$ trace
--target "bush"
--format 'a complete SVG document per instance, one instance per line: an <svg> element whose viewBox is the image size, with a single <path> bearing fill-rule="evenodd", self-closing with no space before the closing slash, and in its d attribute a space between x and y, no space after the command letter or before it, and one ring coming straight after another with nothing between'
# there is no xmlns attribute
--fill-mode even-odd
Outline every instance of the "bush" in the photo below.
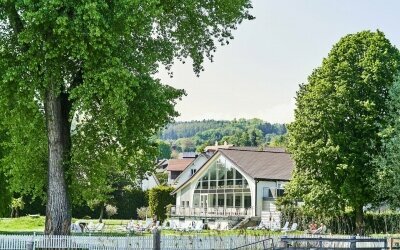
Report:
<svg viewBox="0 0 400 250"><path fill-rule="evenodd" d="M163 186L159 186L149 190L149 204L150 212L152 215L156 215L158 220L162 223L166 218L166 209L167 205L171 204L175 204L175 197L170 194L175 189L172 187Z"/></svg>
<svg viewBox="0 0 400 250"><path fill-rule="evenodd" d="M312 221L323 222L332 233L339 234L351 234L355 232L356 225L355 224L355 213L351 211L330 216L312 216L304 214L304 213L300 207L282 210L281 222L289 221L298 223L298 230L304 230L308 228L308 224ZM386 233L394 234L400 232L400 212L385 211L387 212L366 212L364 215L364 222L365 226L364 231L365 234L375 234Z"/></svg>
<svg viewBox="0 0 400 250"><path fill-rule="evenodd" d="M149 217L151 217L151 215L150 211L148 207L140 207L142 208L137 208L137 214L138 218L139 218L143 220Z"/></svg>
<svg viewBox="0 0 400 250"><path fill-rule="evenodd" d="M109 218L116 214L117 214L117 207L113 206L114 205L107 204L105 207L105 211L108 217Z"/></svg>

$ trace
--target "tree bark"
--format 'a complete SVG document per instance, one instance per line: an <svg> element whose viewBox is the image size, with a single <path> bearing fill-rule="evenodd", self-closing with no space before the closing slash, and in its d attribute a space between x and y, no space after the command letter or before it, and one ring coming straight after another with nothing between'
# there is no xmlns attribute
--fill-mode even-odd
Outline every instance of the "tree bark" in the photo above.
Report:
<svg viewBox="0 0 400 250"><path fill-rule="evenodd" d="M363 207L362 205L355 208L356 216L356 234L363 235L364 235L364 216Z"/></svg>
<svg viewBox="0 0 400 250"><path fill-rule="evenodd" d="M99 223L102 223L103 222L104 210L104 203L101 204L100 212Z"/></svg>
<svg viewBox="0 0 400 250"><path fill-rule="evenodd" d="M65 177L65 162L68 162L69 146L67 142L69 139L65 138L66 134L65 127L65 113L63 118L64 109L61 96L53 85L46 91L45 98L45 111L47 128L48 142L48 182L46 214L45 234L58 235L62 235L69 234L71 222L71 214Z"/></svg>

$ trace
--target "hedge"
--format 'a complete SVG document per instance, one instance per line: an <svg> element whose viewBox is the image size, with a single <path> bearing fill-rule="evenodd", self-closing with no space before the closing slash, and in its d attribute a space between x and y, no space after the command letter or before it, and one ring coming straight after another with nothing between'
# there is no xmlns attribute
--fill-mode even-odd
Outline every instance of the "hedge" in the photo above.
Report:
<svg viewBox="0 0 400 250"><path fill-rule="evenodd" d="M351 234L355 232L355 214L352 212L347 212L340 215L326 217L312 216L304 215L300 209L282 212L282 217L281 222L284 223L288 221L292 223L298 223L298 230L307 230L310 222L314 221L318 223L323 222L332 233L337 234ZM364 215L364 234L393 234L400 233L400 212L387 211L385 212L366 212Z"/></svg>
<svg viewBox="0 0 400 250"><path fill-rule="evenodd" d="M157 216L157 221L158 219L161 223L162 222L167 218L166 212L167 213L166 209L167 205L171 204L175 204L175 197L171 195L171 192L175 190L174 189L173 187L163 186L159 186L149 190L149 203L150 213Z"/></svg>

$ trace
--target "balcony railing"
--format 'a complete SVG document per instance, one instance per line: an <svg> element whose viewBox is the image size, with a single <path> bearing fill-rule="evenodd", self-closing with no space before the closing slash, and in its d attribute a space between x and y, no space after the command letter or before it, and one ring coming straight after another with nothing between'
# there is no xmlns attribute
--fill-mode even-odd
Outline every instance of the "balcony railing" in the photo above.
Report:
<svg viewBox="0 0 400 250"><path fill-rule="evenodd" d="M216 217L220 217L239 216L244 217L253 216L254 212L252 207L246 208L235 208L213 207L209 207L205 208L195 207L196 208L190 207L177 207L173 206L171 209L171 216L183 216Z"/></svg>

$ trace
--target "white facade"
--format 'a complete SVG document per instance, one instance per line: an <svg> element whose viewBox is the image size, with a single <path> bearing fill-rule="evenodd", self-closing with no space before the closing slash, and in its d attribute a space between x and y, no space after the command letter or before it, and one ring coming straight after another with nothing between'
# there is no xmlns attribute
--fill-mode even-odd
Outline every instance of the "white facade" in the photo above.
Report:
<svg viewBox="0 0 400 250"><path fill-rule="evenodd" d="M178 179L178 188L172 193L176 195L176 206L171 209L171 221L178 224L185 224L200 220L210 228L221 229L243 226L250 221L260 221L269 228L280 228L280 214L275 205L276 198L283 195L285 184L290 180L294 165L290 155L281 149L269 149L262 151L246 148L230 148L228 149L220 149L208 160L201 166L196 166L197 170L192 172L189 167L185 171Z"/></svg>
<svg viewBox="0 0 400 250"><path fill-rule="evenodd" d="M152 175L148 175L142 180L141 180L140 184L142 191L145 191L153 188L159 185L159 182L153 173Z"/></svg>
<svg viewBox="0 0 400 250"><path fill-rule="evenodd" d="M176 191L176 206L172 212L172 215L190 217L219 218L219 226L228 221L221 218L225 217L261 217L262 211L275 212L275 206L274 201L278 196L283 194L283 186L288 181L258 180L250 176L242 169L236 165L232 160L217 152L214 156L201 167L194 176L190 179L185 175L186 182L181 180L179 187Z"/></svg>
<svg viewBox="0 0 400 250"><path fill-rule="evenodd" d="M186 181L195 173L199 170L198 169L209 159L204 155L202 154L200 155L189 164L184 170L175 180L173 184L173 186L178 187L180 186Z"/></svg>

